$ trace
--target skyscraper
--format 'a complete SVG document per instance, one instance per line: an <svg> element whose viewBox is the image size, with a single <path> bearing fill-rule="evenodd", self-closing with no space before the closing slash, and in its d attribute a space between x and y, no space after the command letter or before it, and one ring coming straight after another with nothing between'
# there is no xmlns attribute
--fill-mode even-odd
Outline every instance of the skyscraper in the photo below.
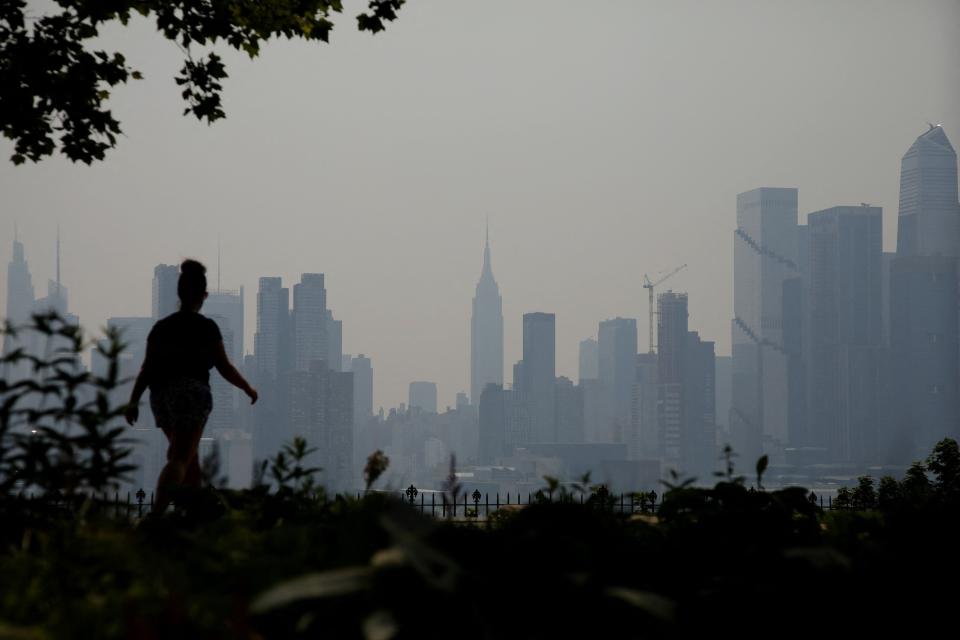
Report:
<svg viewBox="0 0 960 640"><path fill-rule="evenodd" d="M688 312L687 295L668 291L657 296L658 312L657 316L658 374L659 436L660 454L664 460L676 466L681 462L684 419L683 386L683 376L686 353L688 326Z"/></svg>
<svg viewBox="0 0 960 640"><path fill-rule="evenodd" d="M823 449L828 460L866 462L875 456L879 362L879 350L882 334L881 292L882 280L882 210L877 206L836 207L808 214L809 250L808 305L810 322L809 403L809 424L805 442L794 443Z"/></svg>
<svg viewBox="0 0 960 640"><path fill-rule="evenodd" d="M599 348L597 340L592 338L588 338L579 342L578 365L578 381L582 384L584 380L597 380L599 377Z"/></svg>
<svg viewBox="0 0 960 640"><path fill-rule="evenodd" d="M598 378L600 386L601 400L602 429L601 440L608 442L625 442L631 419L632 393L636 375L637 335L637 324L635 319L616 318L600 322L598 332Z"/></svg>
<svg viewBox="0 0 960 640"><path fill-rule="evenodd" d="M290 332L289 289L283 287L281 277L260 277L257 301L257 328L254 349L258 373L269 378L274 378L284 370L288 357L287 353L291 338Z"/></svg>
<svg viewBox="0 0 960 640"><path fill-rule="evenodd" d="M224 325L229 327L233 334L232 338L227 344L225 340L226 351L232 362L240 367L244 354L244 288L240 287L239 291L219 290L210 292L202 308L203 314L209 316L221 316L224 320Z"/></svg>
<svg viewBox="0 0 960 640"><path fill-rule="evenodd" d="M437 387L436 383L427 381L414 381L409 384L409 390L408 405L411 410L416 408L425 413L437 413Z"/></svg>
<svg viewBox="0 0 960 640"><path fill-rule="evenodd" d="M890 263L890 367L899 401L895 403L890 430L883 443L885 458L908 462L926 452L941 438L960 436L960 341L958 321L960 278L958 263L960 256L960 203L958 199L957 155L941 127L932 126L918 138L902 158L898 226L897 256Z"/></svg>
<svg viewBox="0 0 960 640"><path fill-rule="evenodd" d="M484 251L482 273L476 287L472 305L471 328L471 402L478 404L484 387L488 384L503 385L503 327L502 302L498 286L493 276L490 252L489 233L487 233Z"/></svg>
<svg viewBox="0 0 960 640"><path fill-rule="evenodd" d="M941 126L931 126L928 131L919 136L902 158L898 223L897 255L901 257L912 256L960 256L960 205L958 201L958 182L957 155Z"/></svg>
<svg viewBox="0 0 960 640"><path fill-rule="evenodd" d="M514 386L525 395L530 411L532 442L552 442L556 440L554 395L555 389L555 315L551 313L534 312L523 315L523 361L517 369L519 380L515 379Z"/></svg>
<svg viewBox="0 0 960 640"><path fill-rule="evenodd" d="M23 326L28 322L34 306L34 290L28 264L25 258L24 248L15 232L12 260L8 263L7 278L6 319L13 327ZM22 361L15 366L9 365L6 370L0 372L9 382L19 379L29 372L28 362ZM22 345L21 340L5 333L2 346L3 354L7 354Z"/></svg>
<svg viewBox="0 0 960 640"><path fill-rule="evenodd" d="M352 358L350 370L353 374L354 386L353 398L354 402L354 422L359 424L368 420L373 414L373 372L371 360L362 353L356 357Z"/></svg>
<svg viewBox="0 0 960 640"><path fill-rule="evenodd" d="M749 460L758 458L764 448L775 451L788 441L789 405L788 357L783 342L783 293L785 281L799 274L797 231L797 190L793 188L760 188L737 195L737 226L734 239L734 319L732 325L733 363L733 395L730 423L734 448Z"/></svg>
<svg viewBox="0 0 960 640"><path fill-rule="evenodd" d="M293 301L292 324L294 336L294 367L296 371L303 372L309 371L314 361L324 361L329 368L339 371L340 363L339 358L335 363L328 361L327 338L327 309L326 290L324 286L324 275L317 273L303 273L300 282L293 286Z"/></svg>
<svg viewBox="0 0 960 640"><path fill-rule="evenodd" d="M152 288L152 318L157 319L165 317L177 311L179 307L179 301L177 293L177 285L179 277L179 266L160 264L155 267Z"/></svg>

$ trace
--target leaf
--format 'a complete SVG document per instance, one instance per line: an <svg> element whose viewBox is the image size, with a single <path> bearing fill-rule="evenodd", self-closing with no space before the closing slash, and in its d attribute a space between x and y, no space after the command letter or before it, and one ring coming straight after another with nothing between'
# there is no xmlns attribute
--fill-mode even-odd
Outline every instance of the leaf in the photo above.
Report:
<svg viewBox="0 0 960 640"><path fill-rule="evenodd" d="M280 584L264 592L252 602L251 611L258 614L264 613L299 601L319 599L348 595L367 589L371 584L373 569L369 567L348 567L342 569L310 574Z"/></svg>

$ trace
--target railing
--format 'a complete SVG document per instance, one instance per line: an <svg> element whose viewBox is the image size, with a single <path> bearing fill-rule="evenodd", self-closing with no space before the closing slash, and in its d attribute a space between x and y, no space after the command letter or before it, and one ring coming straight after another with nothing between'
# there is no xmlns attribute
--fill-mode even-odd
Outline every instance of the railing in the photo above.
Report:
<svg viewBox="0 0 960 640"><path fill-rule="evenodd" d="M521 493L491 494L476 490L469 494L458 495L454 498L444 492L434 491L420 491L412 484L397 496L400 501L429 516L462 521L484 521L501 510L509 511L537 504L584 504L623 515L645 514L654 516L662 505L662 497L653 492L611 493L605 486L601 486L589 494L554 494L545 490ZM142 488L134 493L127 492L124 499L119 492L90 496L92 503L104 513L119 518L140 519L152 510L154 502L154 493L147 494ZM834 504L832 496L825 497L810 491L809 499L812 504L825 511L845 508ZM52 500L43 496L21 496L25 500L58 504L56 499ZM337 494L333 500L346 498L345 494ZM355 496L359 501L364 495L358 491ZM395 491L377 493L397 495Z"/></svg>

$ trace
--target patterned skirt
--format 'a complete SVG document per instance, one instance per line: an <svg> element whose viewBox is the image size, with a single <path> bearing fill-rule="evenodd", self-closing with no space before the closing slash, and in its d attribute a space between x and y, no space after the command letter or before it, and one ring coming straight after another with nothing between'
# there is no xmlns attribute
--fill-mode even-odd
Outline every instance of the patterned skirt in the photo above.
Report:
<svg viewBox="0 0 960 640"><path fill-rule="evenodd" d="M157 426L161 428L177 430L190 430L203 427L212 409L212 394L208 384L192 378L179 378L151 386L150 404Z"/></svg>

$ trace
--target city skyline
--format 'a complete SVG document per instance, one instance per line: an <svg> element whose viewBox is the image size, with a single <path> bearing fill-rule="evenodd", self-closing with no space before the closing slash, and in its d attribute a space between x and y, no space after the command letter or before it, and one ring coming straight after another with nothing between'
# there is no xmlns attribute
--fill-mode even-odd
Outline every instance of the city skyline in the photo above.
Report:
<svg viewBox="0 0 960 640"><path fill-rule="evenodd" d="M878 12L872 3L854 2L831 8L829 21L817 7L793 6L786 11L744 1L732 9L679 2L657 7L623 2L585 16L576 3L524 3L523 7L426 2L405 7L403 20L375 39L337 31L336 46L319 51L294 43L272 43L256 65L227 55L232 77L224 84L228 119L209 128L182 118L178 95L169 95L169 75L180 57L136 18L123 34L104 32L104 40L123 38L132 63L145 72L146 81L117 89L113 102L125 126L118 149L96 167L73 166L61 160L0 170L6 205L0 213L0 239L6 239L18 221L38 291L53 276L55 226L63 227L63 280L84 326L94 332L110 316L148 316L151 294L142 286L154 265L197 256L215 274L217 238L223 238L222 286L248 291L244 343L252 350L257 278L274 274L296 283L301 273L325 272L345 328L343 352L369 354L377 371L375 407L403 403L410 379L437 380L441 406L453 405L456 391L469 391L469 313L486 215L496 236L496 269L503 299L505 364L520 358L522 313L540 308L557 314L557 373L576 379L577 342L595 334L599 318L637 318L641 336L647 328L642 275L689 262L669 287L688 292L698 331L723 354L730 354L732 203L737 193L761 185L797 187L800 213L864 201L884 209L884 250L895 249L900 157L930 121L944 123L948 137L960 139L960 42L956 2L895 3ZM0 240L0 263L9 263L11 244ZM511 22L495 16L509 9Z"/></svg>

